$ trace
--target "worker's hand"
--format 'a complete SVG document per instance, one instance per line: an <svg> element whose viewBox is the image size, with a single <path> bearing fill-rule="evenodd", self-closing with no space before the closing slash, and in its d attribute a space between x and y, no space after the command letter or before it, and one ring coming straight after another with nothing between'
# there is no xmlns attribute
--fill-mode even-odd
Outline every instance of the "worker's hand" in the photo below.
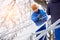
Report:
<svg viewBox="0 0 60 40"><path fill-rule="evenodd" d="M47 16L44 16L39 19L40 20L44 22L47 21Z"/></svg>
<svg viewBox="0 0 60 40"><path fill-rule="evenodd" d="M43 16L39 14L37 17L38 17L39 19Z"/></svg>

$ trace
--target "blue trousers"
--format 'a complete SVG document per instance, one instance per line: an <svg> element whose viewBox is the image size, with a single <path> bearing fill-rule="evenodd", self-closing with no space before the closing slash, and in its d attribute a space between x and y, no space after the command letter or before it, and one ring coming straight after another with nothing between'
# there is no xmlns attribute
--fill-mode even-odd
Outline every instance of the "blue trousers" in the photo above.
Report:
<svg viewBox="0 0 60 40"><path fill-rule="evenodd" d="M37 32L41 31L45 29L46 29L46 24L44 25L39 29L35 32ZM45 38L48 36L45 36L44 40L48 40ZM44 36L43 37L38 40L42 40ZM39 34L36 35L36 36L37 37Z"/></svg>
<svg viewBox="0 0 60 40"><path fill-rule="evenodd" d="M60 40L60 28L56 29L55 30L55 40ZM60 23L58 24L59 26L60 24Z"/></svg>

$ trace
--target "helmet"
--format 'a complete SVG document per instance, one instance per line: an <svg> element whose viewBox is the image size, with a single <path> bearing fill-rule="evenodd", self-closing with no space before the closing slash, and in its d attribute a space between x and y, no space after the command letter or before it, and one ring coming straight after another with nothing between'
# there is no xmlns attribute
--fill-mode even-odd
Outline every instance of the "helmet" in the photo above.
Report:
<svg viewBox="0 0 60 40"><path fill-rule="evenodd" d="M37 9L39 7L35 4L31 4L33 5L31 7L33 11Z"/></svg>

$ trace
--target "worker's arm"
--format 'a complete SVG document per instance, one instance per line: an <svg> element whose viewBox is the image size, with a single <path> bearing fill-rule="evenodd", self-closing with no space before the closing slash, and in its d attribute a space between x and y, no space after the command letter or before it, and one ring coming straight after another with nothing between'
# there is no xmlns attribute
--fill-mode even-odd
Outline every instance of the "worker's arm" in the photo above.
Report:
<svg viewBox="0 0 60 40"><path fill-rule="evenodd" d="M46 15L45 11L41 10L40 14L42 15L40 19L39 17L39 20L47 19L47 15Z"/></svg>
<svg viewBox="0 0 60 40"><path fill-rule="evenodd" d="M36 16L34 15L36 14L32 14L32 17L31 17L34 22L38 21L38 17Z"/></svg>

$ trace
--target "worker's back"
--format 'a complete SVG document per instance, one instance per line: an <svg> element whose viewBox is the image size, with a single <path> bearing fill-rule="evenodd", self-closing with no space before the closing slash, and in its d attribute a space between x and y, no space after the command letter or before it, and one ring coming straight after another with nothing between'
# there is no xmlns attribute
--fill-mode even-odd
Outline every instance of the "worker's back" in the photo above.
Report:
<svg viewBox="0 0 60 40"><path fill-rule="evenodd" d="M47 12L50 16L51 14L52 19L51 17L52 23L53 23L59 19L60 17L60 0L51 0L48 5L47 8Z"/></svg>

